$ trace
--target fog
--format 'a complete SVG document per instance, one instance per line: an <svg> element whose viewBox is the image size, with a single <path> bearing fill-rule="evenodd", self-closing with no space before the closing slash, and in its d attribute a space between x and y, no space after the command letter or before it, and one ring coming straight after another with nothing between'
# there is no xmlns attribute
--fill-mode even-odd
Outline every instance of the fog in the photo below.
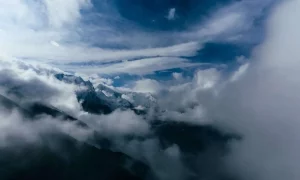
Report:
<svg viewBox="0 0 300 180"><path fill-rule="evenodd" d="M214 113L218 114L217 118L222 119L218 122L222 125L243 135L243 141L232 144L230 154L226 159L232 172L238 174L241 179L273 180L286 179L299 179L299 170L300 164L298 153L300 148L299 144L300 136L299 131L300 125L299 112L300 98L299 94L300 86L299 72L300 62L300 57L298 49L300 40L300 27L297 18L300 14L297 10L300 6L300 0L291 0L283 2L275 8L267 24L267 36L263 44L257 47L256 51L253 53L252 62L246 74L237 82L227 86L222 94L221 101L216 107Z"/></svg>

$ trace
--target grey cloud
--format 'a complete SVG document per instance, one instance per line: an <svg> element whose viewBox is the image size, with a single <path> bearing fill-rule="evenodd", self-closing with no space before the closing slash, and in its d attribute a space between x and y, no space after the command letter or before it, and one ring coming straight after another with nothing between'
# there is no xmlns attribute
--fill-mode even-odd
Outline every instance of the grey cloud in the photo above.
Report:
<svg viewBox="0 0 300 180"><path fill-rule="evenodd" d="M70 136L78 140L83 142L87 140L91 135L92 131L86 129L79 126L74 122L68 121L64 121L59 118L54 118L50 116L44 115L34 118L30 118L24 117L24 114L16 109L11 112L1 109L0 113L1 117L0 122L0 127L1 131L0 136L0 148L9 147L32 144L43 144L44 136L50 136L54 134L62 134Z"/></svg>
<svg viewBox="0 0 300 180"><path fill-rule="evenodd" d="M223 128L233 130L242 134L243 140L240 142L232 144L231 151L231 155L226 159L232 172L238 174L241 179L257 179L261 180L278 179L299 179L299 157L298 153L299 149L298 143L299 139L299 92L300 84L298 76L299 72L299 54L297 48L299 45L299 26L297 22L298 11L294 9L300 5L298 0L284 1L276 8L268 22L267 39L257 50L253 56L253 61L250 65L246 74L238 81L227 87L222 94L219 103L213 113L220 121L219 123Z"/></svg>
<svg viewBox="0 0 300 180"><path fill-rule="evenodd" d="M150 127L146 120L142 118L143 117L137 115L132 111L129 110L125 111L117 110L108 115L92 115L88 114L79 116L80 119L85 122L96 131L103 135L115 137L122 137L128 135L133 135L142 136L148 134L150 131Z"/></svg>
<svg viewBox="0 0 300 180"><path fill-rule="evenodd" d="M194 149L200 153L195 155L189 155L185 147L189 140L194 139L189 133L190 127L186 128L188 131L181 135L187 134L187 142L181 142L176 135L174 139L168 139L168 134L177 132L184 126L180 125L173 127L167 125L177 124L176 121L191 124L204 125L197 116L198 107L206 107L208 101L213 95L212 91L219 80L219 71L211 70L196 73L195 78L181 88L174 85L170 90L170 95L162 99L160 105L162 108L167 107L172 111L176 111L180 108L185 111L183 115L175 114L169 118L175 118L174 120L166 123L162 121L156 122L155 116L148 114L144 116L135 114L131 111L123 111L117 110L108 115L92 115L77 109L77 106L72 107L65 98L75 94L74 84L67 84L52 78L51 73L43 73L43 70L38 68L34 71L30 68L20 68L20 66L13 66L2 69L3 72L9 71L13 73L13 77L3 76L3 79L9 80L10 83L21 84L20 87L33 87L37 86L34 82L38 81L37 85L43 87L45 95L49 94L50 97L63 97L60 103L62 107L70 105L70 112L74 113L75 117L86 123L89 128L86 129L80 126L75 122L65 122L60 119L44 115L40 116L35 119L27 119L21 116L12 114L2 115L6 117L17 117L7 123L5 119L1 119L4 128L9 130L3 132L2 136L5 140L9 136L17 137L21 136L21 139L30 143L40 143L45 136L50 137L56 133L62 133L74 138L82 142L87 142L98 147L102 145L98 138L102 140L106 138L110 144L109 148L115 151L125 153L149 165L154 175L166 180L171 179L184 179L190 177L202 177L201 173L206 172L205 177L212 175L205 169L198 173L193 170L189 167L189 163L198 163L204 166L210 162L211 158L216 158L215 161L219 161L219 155L212 153L207 159L199 158L202 154L203 148L210 145L205 143ZM209 134L203 137L205 141L208 139L217 144L221 144L227 140L221 138L222 134L215 133L214 131L207 131L200 126L196 126L197 131ZM37 95L35 100L40 100L55 105L55 102L47 98L43 100L43 93ZM177 95L182 98L173 106L168 105L168 102ZM167 131L167 134L158 135L159 130L165 123L167 129L162 129L160 133ZM222 140L210 140L210 133ZM201 142L201 140L196 138L193 142ZM170 87L162 87L162 91L166 90ZM190 118L190 122L180 118ZM187 90L193 92L186 95ZM186 104L190 109L186 110Z"/></svg>

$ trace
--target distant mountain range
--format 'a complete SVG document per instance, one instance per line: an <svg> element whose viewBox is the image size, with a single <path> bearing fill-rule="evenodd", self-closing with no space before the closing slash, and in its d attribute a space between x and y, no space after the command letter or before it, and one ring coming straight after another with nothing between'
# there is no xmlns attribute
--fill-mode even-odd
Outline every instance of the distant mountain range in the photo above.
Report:
<svg viewBox="0 0 300 180"><path fill-rule="evenodd" d="M132 92L123 92L115 90L103 84L100 84L95 87L93 85L90 81L84 81L81 77L77 77L73 75L67 75L61 73L54 76L59 80L60 80L66 83L75 84L81 87L79 91L76 92L78 100L81 104L83 109L84 110L90 113L103 114L108 114L112 112L117 109L125 110L130 109L138 113L143 113L149 108L155 104L155 100L153 96L147 94Z"/></svg>
<svg viewBox="0 0 300 180"><path fill-rule="evenodd" d="M33 180L38 179L83 179L92 180L96 179L115 180L129 180L148 179L150 175L154 179L156 179L154 174L152 174L152 167L148 164L127 155L123 152L113 152L117 149L112 149L110 139L103 137L99 134L95 133L95 141L83 143L78 141L66 134L57 134L50 137L46 137L45 144L52 141L60 144L58 152L65 152L65 155L61 155L54 150L43 144L35 146L28 146L22 147L22 151L16 151L8 149L0 149L0 179L29 179ZM241 138L235 135L224 133L210 126L191 125L182 122L162 121L153 118L150 122L152 133L144 137L138 137L144 139L158 138L161 148L164 149L176 144L185 155L182 161L197 174L202 174L194 166L193 162L196 160L193 157L200 153L210 153L211 159L205 157L204 160L210 162L207 167L203 168L203 178L209 169L219 168L219 163L212 163L219 160L227 151L226 145L229 141ZM60 73L53 75L59 80L80 87L76 92L78 102L82 105L82 109L88 113L97 114L109 114L117 109L124 110L132 110L138 115L146 117L148 109L152 106L156 106L155 98L150 95L133 92L122 92L101 84L94 87L92 83L74 75ZM28 119L34 119L44 114L65 121L71 121L84 128L91 128L82 121L57 108L50 105L38 102L19 103L5 96L0 95L0 107L11 112L16 109ZM127 137L131 139L136 137Z"/></svg>

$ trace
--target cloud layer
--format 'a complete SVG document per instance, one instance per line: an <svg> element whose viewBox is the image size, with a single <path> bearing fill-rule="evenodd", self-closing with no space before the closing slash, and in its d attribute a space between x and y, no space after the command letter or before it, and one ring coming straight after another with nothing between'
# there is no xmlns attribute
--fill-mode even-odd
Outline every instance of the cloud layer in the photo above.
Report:
<svg viewBox="0 0 300 180"><path fill-rule="evenodd" d="M138 20L135 21L121 16L130 13L130 8L135 8L135 6L129 6L127 10L114 1L110 2L102 1L97 2L86 0L70 0L66 1L54 0L44 0L39 2L31 0L27 1L14 0L9 2L2 0L0 2L1 8L0 21L0 36L2 53L11 56L34 61L58 64L66 70L74 70L82 63L86 64L84 72L88 73L89 67L93 73L101 73L100 71L104 69L118 69L114 67L120 65L120 61L131 60L132 65L140 65L147 66L153 58L162 57L161 61L167 60L177 64L172 66L166 65L150 70L146 73L168 69L190 66L197 66L198 64L189 63L188 60L182 59L180 63L177 58L196 56L204 43L209 42L232 42L236 43L240 42L253 41L257 42L253 36L249 32L257 28L254 22L263 16L263 9L271 4L272 0L262 2L256 0L252 2L246 1L229 3L229 2L224 3L224 7L215 7L208 11L206 19L201 18L197 21L198 16L191 15L190 19L195 19L196 22L180 31L171 31L173 30L162 31L155 29L154 25L149 24L149 29L154 28L151 32L141 27ZM169 7L163 11L161 18L176 23L180 23L184 16L180 13L189 9L184 10L178 9L178 14L175 7ZM105 73L126 73L131 71L131 67L125 68L129 65L125 63L120 66L125 66L123 70L105 71ZM188 6L183 3L182 8L192 8L192 6ZM142 6L147 13L150 7ZM144 61L137 61L143 57ZM196 1L194 6L199 7ZM109 64L102 66L104 62ZM251 22L246 24L243 22Z"/></svg>

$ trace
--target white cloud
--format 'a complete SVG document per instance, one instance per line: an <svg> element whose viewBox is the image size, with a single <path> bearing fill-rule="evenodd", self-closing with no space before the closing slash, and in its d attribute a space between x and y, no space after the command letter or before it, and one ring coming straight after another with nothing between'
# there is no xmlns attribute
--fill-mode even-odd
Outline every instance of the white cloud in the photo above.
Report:
<svg viewBox="0 0 300 180"><path fill-rule="evenodd" d="M2 0L0 2L0 7L1 11L0 15L0 19L3 20L1 24L7 27L10 26L20 27L32 29L35 27L52 28L61 28L65 25L70 25L77 22L80 19L81 15L80 11L85 8L89 7L91 5L89 0L66 0L62 1L58 0L44 0L38 1L30 0L26 1L18 0L12 0L8 1Z"/></svg>
<svg viewBox="0 0 300 180"><path fill-rule="evenodd" d="M174 79L178 80L182 80L183 78L183 77L182 73L176 73L176 72L172 74L174 78Z"/></svg>
<svg viewBox="0 0 300 180"><path fill-rule="evenodd" d="M190 63L189 60L183 58L169 57L160 57L156 58L148 58L137 60L129 61L125 61L118 63L107 65L84 66L62 66L62 69L66 69L71 70L76 72L80 72L86 74L116 74L121 73L136 74L140 75L149 74L153 73L154 71L167 70L165 69L179 68L197 66L206 65L203 63L204 64L198 63Z"/></svg>
<svg viewBox="0 0 300 180"><path fill-rule="evenodd" d="M79 46L72 46L68 45L60 44L60 48L45 46L40 47L40 52L37 52L32 49L33 47L24 48L20 53L15 55L19 57L23 55L23 57L35 59L38 58L42 58L46 61L61 61L62 63L83 62L89 61L100 62L108 62L122 60L137 58L141 58L163 56L170 56L175 57L179 56L190 57L194 56L199 49L201 49L201 45L196 42L191 42L187 43L179 44L172 46L160 48L153 48L133 50L108 50L99 48L91 47L85 45ZM50 52L47 50L51 50Z"/></svg>
<svg viewBox="0 0 300 180"><path fill-rule="evenodd" d="M15 0L8 1L0 0L0 48L3 53L15 57L23 58L29 60L42 61L61 65L68 63L92 61L97 62L112 62L122 60L131 59L146 58L152 62L151 59L157 57L193 57L201 48L202 43L212 40L222 35L231 34L236 35L236 32L240 32L244 29L251 27L251 23L248 25L244 22L252 22L253 18L258 16L260 10L272 1L260 2L256 0L252 2L244 1L227 6L211 14L207 20L195 28L190 28L184 32L171 33L167 32L145 32L121 18L118 14L102 14L102 11L86 17L80 12L94 6L90 0L45 0L39 1L29 0L27 1ZM130 33L120 33L108 20L112 18L129 25ZM93 46L101 43L125 46L130 48L123 50L110 49L105 46ZM91 16L97 16L99 24L87 25L80 21ZM176 8L170 8L167 17L169 20L176 18ZM180 63L175 59L174 64L178 67L185 67L188 63ZM98 71L97 68L87 66L83 69L87 74L89 68L93 71ZM69 70L77 70L71 66L63 66ZM165 68L172 67L169 63ZM164 44L160 39L165 39ZM164 70L161 66L158 70ZM99 29L103 30L98 33ZM115 11L108 12L115 13ZM247 9L248 6L251 10Z"/></svg>
<svg viewBox="0 0 300 180"><path fill-rule="evenodd" d="M75 92L79 88L72 84L67 84L56 79L52 76L57 73L61 73L61 71L57 71L46 66L38 65L36 66L16 60L0 60L0 94L5 95L12 99L19 105L25 108L28 102L39 102L50 106L73 116L87 123L91 128L80 127L74 122L64 121L58 118L52 118L45 115L29 120L16 111L8 112L3 111L3 108L0 108L0 141L0 148L3 146L14 145L14 141L10 144L11 137L20 138L29 143L36 143L41 140L41 135L53 132L61 132L69 135L81 141L85 141L89 138L92 138L92 132L95 131L104 135L120 138L126 135L142 135L146 134L150 131L148 123L140 116L131 111L121 111L117 110L109 115L94 115L83 112L77 100ZM20 98L13 94L22 94Z"/></svg>
<svg viewBox="0 0 300 180"><path fill-rule="evenodd" d="M243 66L242 64L236 72L233 72L235 73L231 76L230 81L233 82L239 80L246 72L249 67L249 64L243 64Z"/></svg>
<svg viewBox="0 0 300 180"><path fill-rule="evenodd" d="M58 0L43 0L45 4L46 7L49 24L51 26L56 27L54 28L59 28L66 24L67 25L69 25L75 23L80 19L81 15L80 11L84 8L85 8L91 5L89 0L62 0L64 1Z"/></svg>
<svg viewBox="0 0 300 180"><path fill-rule="evenodd" d="M122 111L118 110L108 115L92 115L84 114L79 117L81 119L85 122L96 131L105 136L120 137L118 138L128 135L144 135L150 132L150 127L148 123L140 116L136 115L133 111Z"/></svg>
<svg viewBox="0 0 300 180"><path fill-rule="evenodd" d="M200 70L196 72L194 79L196 87L196 88L201 89L210 89L214 87L218 82L220 78L220 73L215 69L208 69L206 70Z"/></svg>
<svg viewBox="0 0 300 180"><path fill-rule="evenodd" d="M56 119L45 115L38 117L34 119L28 119L24 117L21 113L15 110L10 113L4 111L0 108L0 113L1 117L0 122L0 148L17 146L29 144L48 144L42 140L47 135L52 135L55 133L60 133L64 135L68 135L82 142L87 140L92 135L92 131L77 125L75 122L65 121L58 118Z"/></svg>
<svg viewBox="0 0 300 180"><path fill-rule="evenodd" d="M10 1L0 0L0 6L1 10L0 17L0 40L1 38L0 46L3 51L1 52L13 57L26 57L34 59L39 59L39 61L46 59L47 54L54 53L58 50L57 46L59 41L69 40L73 33L67 26L78 22L81 8L83 8L89 2L84 0L68 0L66 1L50 0L35 1L31 0L26 1L18 0L14 0ZM73 36L73 41L76 41Z"/></svg>
<svg viewBox="0 0 300 180"><path fill-rule="evenodd" d="M203 36L207 36L218 35L232 31L235 29L240 28L239 26L243 25L245 18L243 14L242 13L234 12L230 12L225 14L224 15L223 13L221 17L218 16L213 19L210 19L206 26L203 27L205 28L200 29L199 34L201 34Z"/></svg>
<svg viewBox="0 0 300 180"><path fill-rule="evenodd" d="M212 124L212 121L207 118L206 116L207 116L205 108L200 105L199 105L192 108L188 108L184 109L184 112L180 112L175 110L170 109L163 113L160 117L161 120L179 122L183 122L188 124L203 125Z"/></svg>
<svg viewBox="0 0 300 180"><path fill-rule="evenodd" d="M155 116L161 120L170 121L176 121L183 122L200 125L209 124L213 123L213 119L209 118L210 114L210 107L214 102L218 94L217 92L221 91L223 86L223 82L221 80L221 72L216 69L206 69L197 71L192 79L188 78L184 78L180 73L175 74L175 77L178 76L180 77L169 81L161 82L151 79L146 79L135 81L133 85L128 89L131 91L143 93L149 93L155 96L155 101L150 108L155 108L158 106L161 112L156 112ZM175 99L176 103L173 103Z"/></svg>
<svg viewBox="0 0 300 180"><path fill-rule="evenodd" d="M137 48L130 50L113 50L94 47L87 42L85 43L80 40L83 39L80 28L87 28L81 22L81 10L93 6L89 0L68 0L64 1L58 0L44 0L39 2L30 0L28 1L15 0L9 1L0 0L0 47L3 53L13 57L25 58L31 60L60 63L91 61L107 62L127 59L162 56L194 56L201 46L198 42L181 43L160 48Z"/></svg>
<svg viewBox="0 0 300 180"><path fill-rule="evenodd" d="M168 13L167 19L170 20L174 20L175 18L176 12L176 8L171 8Z"/></svg>
<svg viewBox="0 0 300 180"><path fill-rule="evenodd" d="M237 1L227 6L219 8L217 11L211 13L205 21L198 24L193 27L191 31L184 33L181 35L189 39L195 39L195 38L207 41L214 41L221 42L219 41L236 42L240 42L251 41L255 37L259 36L260 31L255 31L255 35L251 34L251 30L257 28L254 22L260 17L269 16L263 11L278 0L263 0L265 1L258 0L254 0L250 1L246 0L241 1Z"/></svg>
<svg viewBox="0 0 300 180"><path fill-rule="evenodd" d="M162 88L161 89L162 85L161 84L154 80L148 79L142 79L144 80L140 80L136 81L132 89L132 90L136 92L147 93L158 93Z"/></svg>
<svg viewBox="0 0 300 180"><path fill-rule="evenodd" d="M58 43L55 41L50 41L50 45L51 44L54 46L59 47L60 46L59 43Z"/></svg>
<svg viewBox="0 0 300 180"><path fill-rule="evenodd" d="M96 87L100 84L104 84L110 86L115 82L111 79L107 78L103 78L96 74L94 74L92 75L87 79L85 80L89 80L94 86L95 87ZM90 73L85 73L88 74Z"/></svg>
<svg viewBox="0 0 300 180"><path fill-rule="evenodd" d="M20 94L25 97L26 97L26 101L38 101L46 103L57 107L68 112L71 111L75 111L80 109L80 106L75 95L76 87L70 84L66 84L56 79L53 75L56 73L60 73L63 71L38 64L30 64L20 61L12 59L8 59L0 59L0 72L1 76L0 81L0 92L5 94L13 90L16 94ZM23 100L16 96L14 96L18 102L23 101Z"/></svg>
<svg viewBox="0 0 300 180"><path fill-rule="evenodd" d="M300 136L299 132L300 126L299 115L300 98L299 94L300 90L299 67L300 69L299 52L298 48L300 45L300 27L298 22L300 2L299 0L283 1L274 11L267 24L267 34L265 42L256 50L253 56L253 62L244 75L233 86L228 86L222 95L223 99L214 112L216 119L222 119L221 122L231 130L233 129L242 134L242 140L231 145L231 154L227 159L233 173L238 174L238 179L277 180L286 179L295 180L299 179L300 175L298 170L300 166L299 152L300 148L299 144Z"/></svg>

